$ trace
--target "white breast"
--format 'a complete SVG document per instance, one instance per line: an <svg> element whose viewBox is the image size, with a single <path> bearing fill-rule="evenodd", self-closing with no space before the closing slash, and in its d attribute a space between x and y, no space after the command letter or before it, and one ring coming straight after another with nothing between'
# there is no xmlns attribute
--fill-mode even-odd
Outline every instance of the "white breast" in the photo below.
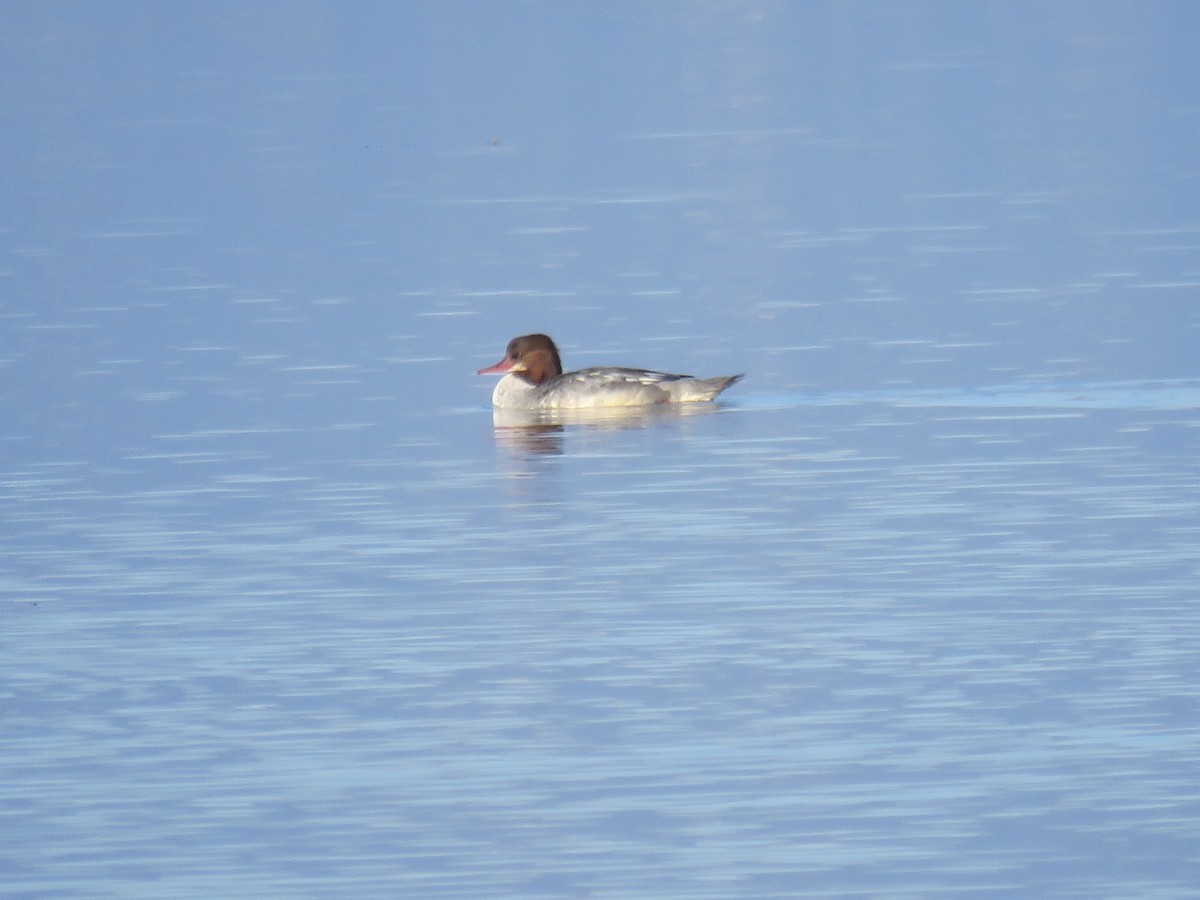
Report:
<svg viewBox="0 0 1200 900"><path fill-rule="evenodd" d="M537 398L538 388L512 373L501 378L494 390L492 397L492 403L495 408L525 410L537 407Z"/></svg>

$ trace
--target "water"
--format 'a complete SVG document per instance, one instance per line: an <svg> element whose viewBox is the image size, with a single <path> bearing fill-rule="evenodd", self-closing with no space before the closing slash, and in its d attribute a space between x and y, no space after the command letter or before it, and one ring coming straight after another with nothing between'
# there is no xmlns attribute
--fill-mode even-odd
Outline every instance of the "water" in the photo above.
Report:
<svg viewBox="0 0 1200 900"><path fill-rule="evenodd" d="M0 893L16 896L330 895L739 897L860 895L1191 896L1200 880L1196 584L1200 567L1197 124L1192 7L861 6L718 4L578 11L450 9L441 5L365 10L235 5L93 12L49 6L13 13L1 39L5 72L0 284L0 510ZM746 376L715 408L520 426L488 409L492 379L473 377L515 333L553 333L569 366L609 363Z"/></svg>

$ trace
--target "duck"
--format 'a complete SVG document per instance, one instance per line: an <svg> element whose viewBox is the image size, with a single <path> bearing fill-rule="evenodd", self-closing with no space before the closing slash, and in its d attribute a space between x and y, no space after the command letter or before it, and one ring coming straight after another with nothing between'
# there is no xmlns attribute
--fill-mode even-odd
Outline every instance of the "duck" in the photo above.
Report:
<svg viewBox="0 0 1200 900"><path fill-rule="evenodd" d="M646 369L608 366L592 367L564 373L558 348L548 335L538 333L516 336L508 344L503 359L493 365L477 370L478 375L503 374L492 394L493 408L504 410L566 410L639 407L712 401L725 390L742 378L742 374L699 379L691 376Z"/></svg>

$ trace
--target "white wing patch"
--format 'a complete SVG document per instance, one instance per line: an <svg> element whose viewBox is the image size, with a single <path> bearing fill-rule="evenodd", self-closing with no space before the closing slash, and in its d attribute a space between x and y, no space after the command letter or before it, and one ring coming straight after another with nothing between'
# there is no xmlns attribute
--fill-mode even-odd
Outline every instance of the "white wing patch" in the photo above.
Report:
<svg viewBox="0 0 1200 900"><path fill-rule="evenodd" d="M586 382L594 384L600 383L608 385L632 385L653 386L666 382L677 381L691 376L647 370L613 367L597 367L599 368L584 369L569 374L573 381L582 383Z"/></svg>

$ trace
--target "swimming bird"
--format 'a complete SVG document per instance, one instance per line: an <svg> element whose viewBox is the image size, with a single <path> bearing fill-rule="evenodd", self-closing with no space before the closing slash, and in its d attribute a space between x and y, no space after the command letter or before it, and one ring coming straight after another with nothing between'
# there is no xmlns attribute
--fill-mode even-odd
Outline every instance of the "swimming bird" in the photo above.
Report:
<svg viewBox="0 0 1200 900"><path fill-rule="evenodd" d="M605 366L588 368L564 373L558 349L550 337L544 334L530 334L513 338L507 346L504 358L494 365L478 370L477 374L504 374L493 392L492 403L496 409L517 410L591 409L618 407L635 407L669 403L686 403L711 401L743 376L737 375L698 379L691 376L643 369Z"/></svg>

